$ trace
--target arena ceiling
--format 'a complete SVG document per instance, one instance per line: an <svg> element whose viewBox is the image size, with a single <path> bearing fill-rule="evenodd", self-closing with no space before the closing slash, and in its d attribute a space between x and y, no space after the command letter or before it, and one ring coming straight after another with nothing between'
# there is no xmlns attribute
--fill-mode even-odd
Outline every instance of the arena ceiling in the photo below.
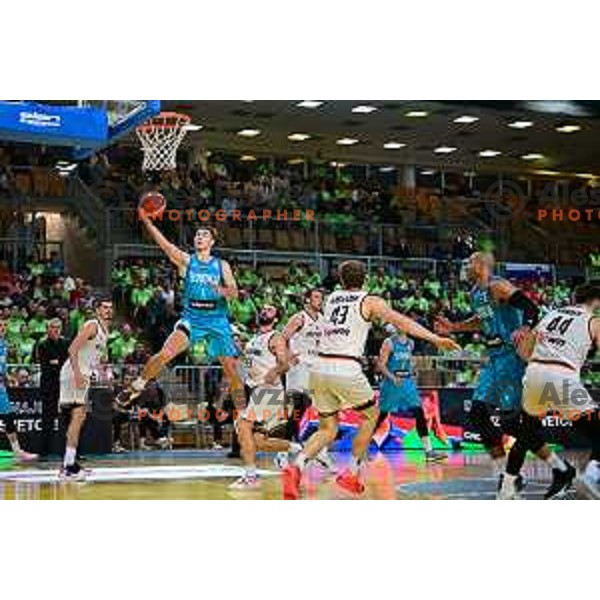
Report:
<svg viewBox="0 0 600 600"><path fill-rule="evenodd" d="M380 101L370 100L314 102L308 105L299 100L289 101L198 101L176 100L163 102L163 110L171 110L188 114L201 129L189 132L186 143L213 150L224 150L250 156L283 155L292 158L320 157L325 160L386 165L413 164L422 167L487 171L528 172L600 175L600 101Z"/></svg>

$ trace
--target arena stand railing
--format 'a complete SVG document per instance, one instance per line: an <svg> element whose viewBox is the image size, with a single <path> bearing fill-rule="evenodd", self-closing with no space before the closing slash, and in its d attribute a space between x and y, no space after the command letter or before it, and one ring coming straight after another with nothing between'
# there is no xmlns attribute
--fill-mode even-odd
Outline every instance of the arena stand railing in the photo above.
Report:
<svg viewBox="0 0 600 600"><path fill-rule="evenodd" d="M461 260L438 260L430 258L399 258L394 256L329 253L290 252L261 250L246 250L224 246L219 249L220 254L228 260L235 260L238 264L252 266L255 270L258 266L266 267L270 265L274 267L289 266L291 262L301 265L311 265L317 268L322 277L326 275L331 267L335 267L345 260L353 259L362 261L366 263L368 271L372 272L379 267L384 267L391 276L401 273L408 277L430 275L434 277L446 277L450 272L457 276ZM162 251L154 245L140 244L117 244L112 249L109 268L116 261L120 259L153 259L165 257ZM551 274L551 281L556 282L558 274L556 265L549 265ZM506 263L499 262L497 266L499 273L504 272Z"/></svg>

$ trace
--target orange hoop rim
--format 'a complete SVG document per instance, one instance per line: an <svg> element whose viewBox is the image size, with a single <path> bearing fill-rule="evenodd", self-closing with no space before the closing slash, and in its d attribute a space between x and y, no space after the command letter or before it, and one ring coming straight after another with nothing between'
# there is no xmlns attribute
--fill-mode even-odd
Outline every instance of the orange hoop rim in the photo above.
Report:
<svg viewBox="0 0 600 600"><path fill-rule="evenodd" d="M190 124L191 120L190 116L175 112L162 112L153 117L145 123L137 127L136 130L141 133L147 132L158 129L175 129L183 127ZM167 120L176 121L168 123Z"/></svg>

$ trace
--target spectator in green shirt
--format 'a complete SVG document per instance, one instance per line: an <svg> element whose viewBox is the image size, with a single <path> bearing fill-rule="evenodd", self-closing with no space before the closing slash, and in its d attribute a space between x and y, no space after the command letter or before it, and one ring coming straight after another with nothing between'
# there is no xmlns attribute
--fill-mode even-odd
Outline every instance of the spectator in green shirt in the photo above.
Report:
<svg viewBox="0 0 600 600"><path fill-rule="evenodd" d="M29 320L27 328L29 335L36 340L41 339L46 333L47 325L47 321L45 317L45 309L39 305L36 310L35 315Z"/></svg>
<svg viewBox="0 0 600 600"><path fill-rule="evenodd" d="M24 316L22 311L18 309L15 305L11 310L11 315L7 323L6 332L7 341L11 341L19 336L22 328L27 322Z"/></svg>
<svg viewBox="0 0 600 600"><path fill-rule="evenodd" d="M27 324L24 323L21 328L19 337L13 341L17 357L17 362L20 364L30 364L32 354L36 341L29 333Z"/></svg>
<svg viewBox="0 0 600 600"><path fill-rule="evenodd" d="M133 335L131 326L129 324L125 323L115 338L109 345L109 354L112 361L119 362L123 362L126 357L134 352L137 341L136 337Z"/></svg>
<svg viewBox="0 0 600 600"><path fill-rule="evenodd" d="M138 282L131 292L131 304L133 308L133 316L137 319L140 315L140 311L146 308L153 296L154 290L151 285L143 285Z"/></svg>
<svg viewBox="0 0 600 600"><path fill-rule="evenodd" d="M233 318L236 323L240 323L247 326L251 323L257 310L257 307L247 290L242 288L239 292L239 297L236 299L229 302Z"/></svg>

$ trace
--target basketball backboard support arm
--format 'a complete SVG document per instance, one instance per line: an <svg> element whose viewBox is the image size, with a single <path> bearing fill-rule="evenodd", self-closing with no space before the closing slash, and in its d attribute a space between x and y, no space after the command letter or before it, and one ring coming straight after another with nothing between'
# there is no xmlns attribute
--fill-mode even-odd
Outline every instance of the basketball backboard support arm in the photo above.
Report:
<svg viewBox="0 0 600 600"><path fill-rule="evenodd" d="M118 140L152 117L160 112L160 100L147 100L145 101L97 101L81 102L76 105L54 104L32 101L0 101L0 140L4 140L67 147L73 147L75 160L80 160L85 158ZM125 109L109 111L112 102L116 106L124 105Z"/></svg>

